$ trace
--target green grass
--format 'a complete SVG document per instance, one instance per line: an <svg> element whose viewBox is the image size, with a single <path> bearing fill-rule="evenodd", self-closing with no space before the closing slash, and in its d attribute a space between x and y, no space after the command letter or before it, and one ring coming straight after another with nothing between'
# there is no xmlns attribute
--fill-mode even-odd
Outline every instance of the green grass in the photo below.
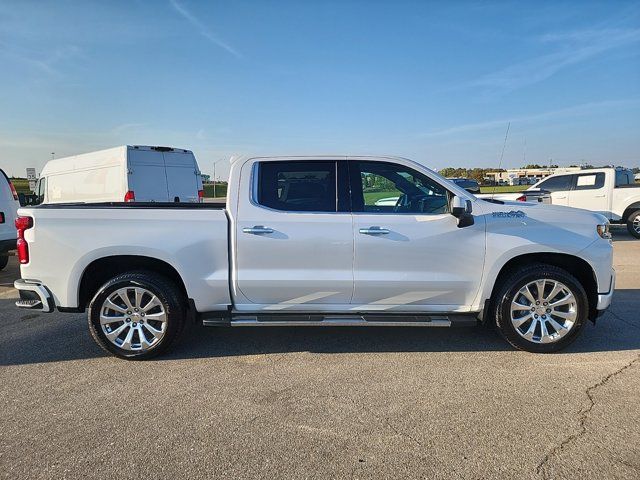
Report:
<svg viewBox="0 0 640 480"><path fill-rule="evenodd" d="M499 186L495 187L491 186L481 186L481 193L485 194L498 193L510 193L521 192L527 189L530 186L524 185L518 186ZM370 205L375 203L379 199L399 196L399 192L395 191L383 191L379 192L365 192L364 195L366 204Z"/></svg>
<svg viewBox="0 0 640 480"><path fill-rule="evenodd" d="M216 184L215 189L215 196L214 192L213 184L204 184L204 197L214 197L218 198L221 197L225 197L227 193L227 184Z"/></svg>
<svg viewBox="0 0 640 480"><path fill-rule="evenodd" d="M368 205L372 205L378 200L384 198L393 197L397 197L401 194L397 191L383 191L379 192L365 192L364 195L365 203Z"/></svg>
<svg viewBox="0 0 640 480"><path fill-rule="evenodd" d="M529 188L529 185L521 185L517 186L481 186L481 194L502 193L512 193L521 192Z"/></svg>
<svg viewBox="0 0 640 480"><path fill-rule="evenodd" d="M27 179L23 178L13 178L15 179L11 179L11 181L15 188L18 193L23 193L28 194L32 193L29 188L29 184Z"/></svg>

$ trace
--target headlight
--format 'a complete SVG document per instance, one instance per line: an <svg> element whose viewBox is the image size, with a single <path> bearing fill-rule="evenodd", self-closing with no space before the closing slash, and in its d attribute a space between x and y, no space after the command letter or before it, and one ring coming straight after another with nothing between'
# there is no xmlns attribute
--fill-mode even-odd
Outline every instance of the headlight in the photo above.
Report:
<svg viewBox="0 0 640 480"><path fill-rule="evenodd" d="M601 238L606 239L611 239L611 234L609 230L609 223L605 223L607 224L601 224L597 225L597 232Z"/></svg>

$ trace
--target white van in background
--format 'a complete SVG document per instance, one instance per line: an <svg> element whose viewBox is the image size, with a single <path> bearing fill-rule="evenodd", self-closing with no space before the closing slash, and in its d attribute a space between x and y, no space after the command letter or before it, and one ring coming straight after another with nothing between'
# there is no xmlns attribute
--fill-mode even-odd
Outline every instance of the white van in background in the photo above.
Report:
<svg viewBox="0 0 640 480"><path fill-rule="evenodd" d="M188 150L167 147L145 146L122 146L113 148L49 161L42 170L36 189L39 203L51 204L55 203L144 202L200 202L203 198L203 191L201 173L193 153Z"/></svg>
<svg viewBox="0 0 640 480"><path fill-rule="evenodd" d="M17 233L15 225L15 220L17 216L17 210L20 206L18 200L18 196L12 184L4 171L0 168L0 270L4 269L8 262L8 251L16 249Z"/></svg>

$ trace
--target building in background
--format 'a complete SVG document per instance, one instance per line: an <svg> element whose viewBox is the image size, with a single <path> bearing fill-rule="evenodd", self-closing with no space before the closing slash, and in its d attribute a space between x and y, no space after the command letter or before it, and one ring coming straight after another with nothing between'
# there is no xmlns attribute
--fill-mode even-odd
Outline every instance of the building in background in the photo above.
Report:
<svg viewBox="0 0 640 480"><path fill-rule="evenodd" d="M554 168L532 168L510 169L498 172L487 172L485 176L485 183L493 185L532 185L552 174L557 173L564 173L577 171L581 170L581 167L556 167Z"/></svg>

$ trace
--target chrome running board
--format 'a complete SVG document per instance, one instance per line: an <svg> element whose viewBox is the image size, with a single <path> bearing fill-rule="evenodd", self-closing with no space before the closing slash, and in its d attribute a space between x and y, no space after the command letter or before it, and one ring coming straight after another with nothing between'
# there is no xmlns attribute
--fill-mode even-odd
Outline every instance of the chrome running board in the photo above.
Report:
<svg viewBox="0 0 640 480"><path fill-rule="evenodd" d="M250 326L248 327L261 326L283 327L294 326L344 326L348 327L363 326L394 327L400 326L411 327L443 327L476 325L479 321L473 314L456 314L444 315L440 314L428 315L408 315L391 314L387 315L373 314L349 315L287 314L276 315L272 314L250 314L232 313L228 318L203 318L203 326L214 326L229 325L235 327Z"/></svg>

